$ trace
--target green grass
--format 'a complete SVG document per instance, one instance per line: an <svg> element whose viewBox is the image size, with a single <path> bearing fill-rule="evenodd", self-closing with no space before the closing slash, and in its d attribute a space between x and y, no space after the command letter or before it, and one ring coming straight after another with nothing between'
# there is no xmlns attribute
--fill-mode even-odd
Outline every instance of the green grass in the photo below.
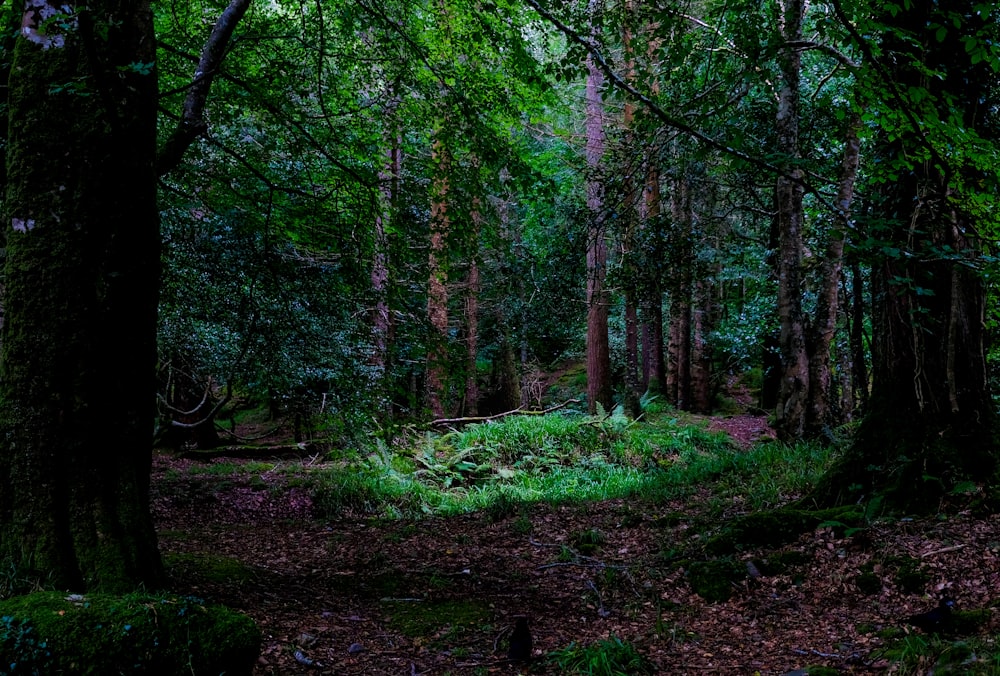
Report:
<svg viewBox="0 0 1000 676"><path fill-rule="evenodd" d="M547 661L558 669L559 673L570 674L584 674L592 676L632 676L655 673L652 666L631 644L613 636L586 646L580 646L575 643L550 653Z"/></svg>
<svg viewBox="0 0 1000 676"><path fill-rule="evenodd" d="M785 445L774 442L740 450L722 433L708 431L701 422L684 418L653 400L646 402L644 416L638 421L626 418L619 410L593 417L568 411L545 415L517 415L443 434L427 432L390 447L378 441L366 451L315 467L289 463L219 461L190 467L183 473L230 479L242 476L279 475L284 479L273 486L306 486L311 492L317 517L332 519L346 513L391 517L445 516L485 510L493 522L523 514L522 506L540 502L558 504L627 498L656 504L698 493L708 496L710 511L752 511L777 506L806 491L831 460L832 450L815 444ZM179 479L181 474L171 471L166 481Z"/></svg>
<svg viewBox="0 0 1000 676"><path fill-rule="evenodd" d="M512 416L499 421L474 425L442 435L428 433L392 450L381 444L367 455L338 466L314 471L309 478L318 515L331 519L345 512L410 516L425 514L448 515L487 510L495 520L517 513L513 506L539 502L558 504L632 497L657 502L684 497L709 486L720 509L730 509L736 499L749 511L773 507L806 490L830 461L832 451L815 444L789 446L772 442L746 451L736 448L722 433L710 432L697 422L683 422L668 411L636 422L616 412L600 416L562 413L539 416Z"/></svg>

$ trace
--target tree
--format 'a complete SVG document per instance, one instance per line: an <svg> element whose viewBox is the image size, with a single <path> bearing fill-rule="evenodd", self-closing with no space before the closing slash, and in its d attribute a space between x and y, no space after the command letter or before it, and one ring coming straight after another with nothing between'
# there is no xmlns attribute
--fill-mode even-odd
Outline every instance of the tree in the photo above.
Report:
<svg viewBox="0 0 1000 676"><path fill-rule="evenodd" d="M22 576L66 588L118 591L163 583L163 572L149 510L150 444L154 411L157 297L160 247L156 193L157 159L156 119L158 96L154 31L149 3L144 0L98 0L90 4L28 2L14 51L9 90L9 135L4 210L7 224L2 357L0 364L0 422L4 437L0 452L0 552ZM190 102L202 103L232 31L246 7L245 0L234 0L209 39ZM196 123L200 111L195 105L184 118Z"/></svg>
<svg viewBox="0 0 1000 676"><path fill-rule="evenodd" d="M806 5L803 0L780 0L777 4L777 23L782 44L778 57L781 79L776 119L777 149L783 159L775 190L778 237L778 313L780 329L779 341L782 364L782 372L777 405L776 426L780 439L797 440L803 436L806 416L806 404L809 388L809 372L806 348L801 282L804 220L802 170L797 163L799 156L799 138L801 54L795 43L802 41L802 28Z"/></svg>
<svg viewBox="0 0 1000 676"><path fill-rule="evenodd" d="M611 410L612 396L608 329L609 295L604 286L607 272L608 255L606 238L604 180L601 174L605 145L602 89L604 77L589 53L586 62L587 71L586 88L586 158L589 175L586 190L590 222L587 235L587 343L586 352L588 407L592 414L596 413L599 405L606 410ZM589 0L588 10L592 34L597 35L603 7L602 0Z"/></svg>
<svg viewBox="0 0 1000 676"><path fill-rule="evenodd" d="M22 575L79 590L95 587L117 590L162 583L163 575L148 506L159 246L155 172L157 85L152 20L147 2L98 2L85 6L28 4L22 36L16 43L9 93L10 117L5 219L8 223L0 414L4 435L0 489L0 549Z"/></svg>
<svg viewBox="0 0 1000 676"><path fill-rule="evenodd" d="M963 482L993 480L997 467L996 413L988 388L983 320L985 289L981 275L983 237L996 230L996 217L988 207L995 192L996 91L992 83L1000 65L989 47L997 41L998 19L994 5L968 1L951 3L946 8L931 0L917 0L902 6L886 4L872 25L856 27L852 34L866 54L867 121L879 123L875 136L880 171L873 176L872 217L869 224L878 254L873 260L874 334L871 405L848 452L819 483L810 499L820 503L855 501L858 493L883 495L889 503L906 507L935 507L941 496ZM876 28L881 39L873 45L862 38L869 28Z"/></svg>

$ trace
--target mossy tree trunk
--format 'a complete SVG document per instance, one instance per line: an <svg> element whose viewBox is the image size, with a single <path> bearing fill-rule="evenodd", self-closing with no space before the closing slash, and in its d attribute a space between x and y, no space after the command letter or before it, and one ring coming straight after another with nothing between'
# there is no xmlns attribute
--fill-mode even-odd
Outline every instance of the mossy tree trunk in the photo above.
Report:
<svg viewBox="0 0 1000 676"><path fill-rule="evenodd" d="M811 497L817 503L856 501L860 495L882 495L890 505L908 509L935 508L943 494L962 481L990 482L996 471L996 417L988 386L984 344L985 289L979 274L980 243L975 240L979 216L975 216L976 191L996 190L994 184L982 185L995 170L983 164L991 157L975 155L976 144L952 149L955 136L990 138L987 124L993 80L987 60L978 61L964 41L981 40L997 30L969 2L953 3L949 10L967 19L960 30L953 27L948 15L930 0L920 0L904 11L881 18L890 29L882 39L882 57L871 66L894 83L882 96L893 104L879 116L893 132L879 138L879 164L888 169L873 204L883 255L873 266L873 381L869 409L850 450L821 481ZM939 137L933 126L928 134L917 118L953 125Z"/></svg>
<svg viewBox="0 0 1000 676"><path fill-rule="evenodd" d="M154 409L159 238L155 172L157 87L152 19L147 0L95 0L89 4L28 2L10 76L8 170L4 210L7 246L0 386L0 553L22 574L62 588L121 590L161 584L163 573L149 510L150 449Z"/></svg>

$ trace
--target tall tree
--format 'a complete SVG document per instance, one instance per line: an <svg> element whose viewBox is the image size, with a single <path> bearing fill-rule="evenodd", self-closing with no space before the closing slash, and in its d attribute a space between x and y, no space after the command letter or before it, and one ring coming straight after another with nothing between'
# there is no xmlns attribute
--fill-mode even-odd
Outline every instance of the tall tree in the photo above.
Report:
<svg viewBox="0 0 1000 676"><path fill-rule="evenodd" d="M849 451L818 485L812 497L816 502L856 501L858 492L882 494L892 503L909 507L936 507L939 497L962 481L990 481L997 471L997 420L988 385L984 345L985 288L980 275L982 235L996 228L996 217L987 205L996 191L996 93L993 76L1000 65L991 52L1000 24L995 6L968 0L941 5L933 0L915 0L902 6L885 4L873 24L851 30L867 56L865 82L875 84L864 103L878 117L877 154L884 172L875 176L872 227L881 240L873 271L874 303L873 384L868 412ZM878 30L882 38L874 46L863 39L869 27Z"/></svg>
<svg viewBox="0 0 1000 676"><path fill-rule="evenodd" d="M427 403L434 417L444 416L447 378L447 351L449 331L447 241L451 223L449 199L451 161L451 151L439 131L433 143L434 176L431 189L430 236L430 245L428 257L428 269L427 314L432 333L430 337L427 362Z"/></svg>
<svg viewBox="0 0 1000 676"><path fill-rule="evenodd" d="M160 247L156 195L157 156L156 117L158 98L153 20L147 0L99 0L89 3L26 2L9 84L9 137L4 212L7 231L2 358L0 362L0 423L5 437L0 452L0 551L22 575L66 588L120 590L161 584L163 572L149 510L150 444L154 411L157 295ZM203 103L227 42L247 3L234 0L210 38L203 62L190 102ZM186 120L197 120L198 107L185 112Z"/></svg>
<svg viewBox="0 0 1000 676"><path fill-rule="evenodd" d="M820 265L820 277L816 309L808 328L809 386L806 416L806 435L819 438L838 422L834 417L832 409L832 396L833 382L830 353L841 309L839 289L841 284L844 249L851 211L855 183L859 169L860 147L859 131L860 120L855 114L849 122L846 136L836 203L836 221L829 236L825 253Z"/></svg>
<svg viewBox="0 0 1000 676"><path fill-rule="evenodd" d="M586 353L588 406L591 413L596 413L598 405L610 411L612 398L608 321L610 300L605 285L608 258L605 216L605 188L602 170L605 147L604 112L602 87L605 78L589 53L586 59L586 119L587 203L589 214L589 224L587 238L587 334ZM603 0L589 0L588 10L592 36L598 35L603 7Z"/></svg>
<svg viewBox="0 0 1000 676"><path fill-rule="evenodd" d="M159 245L155 178L157 85L152 20L147 3L109 1L81 6L27 3L10 79L8 173L4 207L7 238L0 416L5 438L0 450L0 550L24 576L46 578L60 587L126 589L141 583L156 586L163 577L148 505Z"/></svg>
<svg viewBox="0 0 1000 676"><path fill-rule="evenodd" d="M776 426L780 439L793 440L803 437L806 417L806 404L809 388L809 371L806 347L801 282L804 220L802 170L799 164L799 137L801 53L797 43L802 42L802 27L805 11L805 0L778 0L777 5L777 25L782 43L778 58L781 75L776 121L777 151L782 157L781 172L777 178L775 193L778 235L778 315L780 328L779 339L782 369L776 416Z"/></svg>

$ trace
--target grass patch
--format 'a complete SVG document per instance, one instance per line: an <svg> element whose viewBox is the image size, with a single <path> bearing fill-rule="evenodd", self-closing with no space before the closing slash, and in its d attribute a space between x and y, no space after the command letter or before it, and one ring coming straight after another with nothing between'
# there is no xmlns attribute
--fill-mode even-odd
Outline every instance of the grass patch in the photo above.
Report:
<svg viewBox="0 0 1000 676"><path fill-rule="evenodd" d="M557 669L559 674L584 674L592 676L632 676L655 673L653 668L646 658L629 643L613 636L585 646L578 645L574 643L550 653L546 661Z"/></svg>
<svg viewBox="0 0 1000 676"><path fill-rule="evenodd" d="M832 451L817 444L796 445L768 444L745 451L736 448L724 434L708 431L698 422L683 422L668 411L641 421L630 420L618 411L609 415L587 416L569 411L541 416L525 415L474 425L441 435L426 433L393 450L380 443L371 453L344 464L312 471L308 479L318 517L332 519L348 512L389 516L451 515L485 510L494 522L516 514L523 505L541 501L554 504L637 497L657 502L685 496L710 485L721 509L731 510L734 499L740 501L747 511L773 507L806 490L829 463Z"/></svg>

